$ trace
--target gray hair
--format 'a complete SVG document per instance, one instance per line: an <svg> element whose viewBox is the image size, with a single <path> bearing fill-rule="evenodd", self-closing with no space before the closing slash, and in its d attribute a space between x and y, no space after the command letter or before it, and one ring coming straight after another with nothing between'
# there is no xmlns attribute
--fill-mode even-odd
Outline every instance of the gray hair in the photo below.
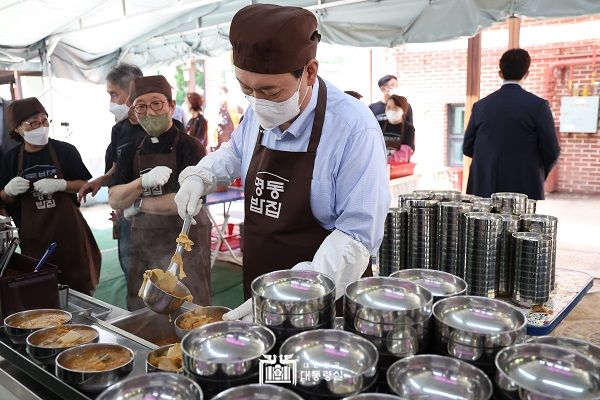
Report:
<svg viewBox="0 0 600 400"><path fill-rule="evenodd" d="M119 63L111 69L106 78L110 83L117 85L126 91L129 91L130 82L139 77L143 77L143 74L139 67L135 65L126 63Z"/></svg>

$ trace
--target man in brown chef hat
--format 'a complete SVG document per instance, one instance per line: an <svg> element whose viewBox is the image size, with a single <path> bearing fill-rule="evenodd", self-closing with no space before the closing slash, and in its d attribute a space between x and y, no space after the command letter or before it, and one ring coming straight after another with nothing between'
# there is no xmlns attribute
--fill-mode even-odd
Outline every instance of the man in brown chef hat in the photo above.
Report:
<svg viewBox="0 0 600 400"><path fill-rule="evenodd" d="M187 166L196 165L205 154L205 149L193 138L178 129L173 123L172 116L175 109L171 87L162 75L137 78L131 82L129 99L139 122L147 134L123 150L118 160L109 191L109 203L115 209L124 209L125 218L132 218L130 253L130 266L127 279L127 306L131 310L143 307L143 302L137 296L143 280L144 271L155 268L166 269L170 262L176 240L181 230L181 221L177 215L177 209L173 200L179 185L176 177ZM194 243L193 249L182 256L187 277L183 282L190 290L196 304L210 305L210 222L205 211L196 217L197 224L190 229L189 237Z"/></svg>
<svg viewBox="0 0 600 400"><path fill-rule="evenodd" d="M198 213L201 209L201 197L215 190L216 185L240 177L245 184L244 263L243 267L245 303L225 315L223 319L252 319L250 284L256 277L275 270L290 269L318 271L327 275L335 280L337 298L341 297L347 284L370 272L370 256L376 253L382 239L384 222L390 202L385 149L379 125L367 106L318 77L317 45L320 39L315 16L306 9L265 4L256 4L241 9L232 20L230 33L236 77L250 105L240 126L233 132L231 140L206 157L195 166L186 168L179 176L181 187L175 198L180 216Z"/></svg>

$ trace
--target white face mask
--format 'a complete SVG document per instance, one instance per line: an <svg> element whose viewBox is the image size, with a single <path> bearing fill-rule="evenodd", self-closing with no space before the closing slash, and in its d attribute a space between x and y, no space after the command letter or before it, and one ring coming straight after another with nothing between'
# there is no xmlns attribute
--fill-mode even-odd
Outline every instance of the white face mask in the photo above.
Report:
<svg viewBox="0 0 600 400"><path fill-rule="evenodd" d="M49 131L49 127L41 126L33 130L24 132L24 140L28 143L34 145L46 145L48 142Z"/></svg>
<svg viewBox="0 0 600 400"><path fill-rule="evenodd" d="M388 92L389 95L396 95L400 96L401 95L399 86L394 88L391 88Z"/></svg>
<svg viewBox="0 0 600 400"><path fill-rule="evenodd" d="M109 106L109 110L115 117L117 121L118 122L122 121L128 118L129 108L126 104L119 104L111 102Z"/></svg>
<svg viewBox="0 0 600 400"><path fill-rule="evenodd" d="M299 83L298 88L290 98L282 102L278 102L262 99L258 99L252 96L246 96L250 106L256 114L261 126L265 129L272 129L285 123L296 117L300 112L300 106L301 102L299 102L300 95L299 90L302 82L303 76L302 76ZM308 92L308 86L302 101L303 102Z"/></svg>
<svg viewBox="0 0 600 400"><path fill-rule="evenodd" d="M398 124L402 122L403 112L403 111L390 110L386 110L386 116L389 123L394 124Z"/></svg>

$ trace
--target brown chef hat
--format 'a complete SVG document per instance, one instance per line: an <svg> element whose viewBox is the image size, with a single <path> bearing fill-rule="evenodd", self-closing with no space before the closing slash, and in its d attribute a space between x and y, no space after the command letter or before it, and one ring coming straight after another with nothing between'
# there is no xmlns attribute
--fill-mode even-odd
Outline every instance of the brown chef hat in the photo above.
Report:
<svg viewBox="0 0 600 400"><path fill-rule="evenodd" d="M28 118L39 113L45 113L47 116L47 112L44 107L36 97L32 97L24 99L12 101L8 106L6 112L8 129L14 132L19 125Z"/></svg>
<svg viewBox="0 0 600 400"><path fill-rule="evenodd" d="M172 100L172 89L165 77L160 75L140 77L131 81L129 89L129 102L133 104L134 100L144 94L153 93L157 93L164 94L168 100Z"/></svg>
<svg viewBox="0 0 600 400"><path fill-rule="evenodd" d="M230 28L229 38L233 48L233 62L236 67L248 71L263 74L275 74L288 73L303 68L308 60L316 57L318 43L321 37L317 30L317 19L310 11L296 7L286 7L269 4L256 4L247 6L238 11L233 18Z"/></svg>

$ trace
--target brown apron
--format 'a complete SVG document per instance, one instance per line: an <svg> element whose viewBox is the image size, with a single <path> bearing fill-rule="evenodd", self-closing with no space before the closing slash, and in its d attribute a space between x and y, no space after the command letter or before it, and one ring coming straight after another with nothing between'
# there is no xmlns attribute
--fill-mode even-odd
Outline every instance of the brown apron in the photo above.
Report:
<svg viewBox="0 0 600 400"><path fill-rule="evenodd" d="M60 268L59 282L85 294L92 295L99 280L101 265L101 254L90 228L79 209L73 202L71 196L65 192L57 192L48 196L31 190L20 196L21 216L21 227L19 232L22 254L38 259L41 257L52 242L57 242L57 247L53 255L49 258L48 262L54 264ZM56 170L54 178L64 179L61 166L51 141L47 146ZM23 161L24 145L22 145L19 153L18 164L19 175L23 174Z"/></svg>
<svg viewBox="0 0 600 400"><path fill-rule="evenodd" d="M319 92L309 144L306 152L288 152L269 149L261 144L265 130L260 128L257 140L247 174L245 184L244 257L243 272L244 296L246 300L251 297L250 285L255 278L272 271L291 268L300 262L312 260L316 252L324 240L331 232L321 226L312 214L310 202L311 183L317 149L320 141L326 109L327 92L325 82L319 77ZM365 276L371 276L370 268L366 269Z"/></svg>
<svg viewBox="0 0 600 400"><path fill-rule="evenodd" d="M155 268L166 269L170 263L176 244L176 240L181 231L183 222L178 215L169 216L153 215L145 213L139 213L132 218L130 246L130 265L127 278L127 305L130 311L144 307L144 303L138 296L138 292L143 281L143 274L146 270ZM195 217L196 225L192 225L188 234L194 245L191 252L184 252L183 258L185 271L188 277L183 279L183 283L187 286L194 298L193 303L200 305L209 305L211 300L210 287L210 246L211 222L203 208L200 213ZM139 172L140 176L156 166L165 166L170 168L173 172L165 186L148 189L142 194L143 198L160 196L178 191L176 150L181 132L177 132L172 146L169 153L140 155L140 151L145 140L150 138L146 135L140 142L136 150L133 161L134 170Z"/></svg>

